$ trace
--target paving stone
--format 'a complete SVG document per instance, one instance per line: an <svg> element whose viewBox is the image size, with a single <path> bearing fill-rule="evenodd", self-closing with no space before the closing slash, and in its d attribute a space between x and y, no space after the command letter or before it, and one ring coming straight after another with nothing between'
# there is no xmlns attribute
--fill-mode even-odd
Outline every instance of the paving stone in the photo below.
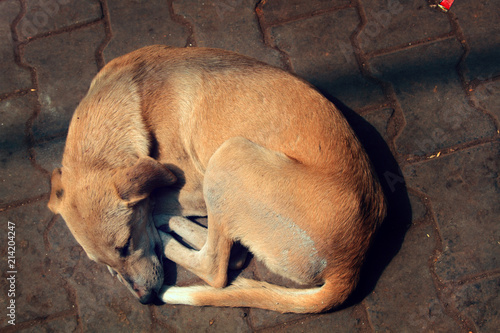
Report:
<svg viewBox="0 0 500 333"><path fill-rule="evenodd" d="M148 45L162 44L172 46L182 47L186 45L189 36L186 28L172 20L168 8L166 1L124 0L113 0L107 2L111 21L112 39L104 50L105 61L107 62L117 57Z"/></svg>
<svg viewBox="0 0 500 333"><path fill-rule="evenodd" d="M362 76L359 69L350 40L350 37L357 28L359 21L359 17L355 9L350 8L286 24L272 28L272 35L278 47L289 55L295 72L301 77L312 83L324 93L337 98L349 107L356 109L369 105L382 103L385 99L380 86Z"/></svg>
<svg viewBox="0 0 500 333"><path fill-rule="evenodd" d="M480 107L497 117L500 121L500 81L487 81L479 86L478 86L474 92L473 96Z"/></svg>
<svg viewBox="0 0 500 333"><path fill-rule="evenodd" d="M436 264L436 271L440 278L447 280L456 280L472 274L477 274L500 268L498 260L500 256L498 241L500 237L500 231L498 227L498 216L500 216L498 173L499 167L499 153L500 145L495 143L469 149L446 156L431 160L425 163L411 166L405 169L405 177L410 187L414 187L428 196L435 212L443 243L443 251Z"/></svg>
<svg viewBox="0 0 500 333"><path fill-rule="evenodd" d="M350 4L350 2L346 0L314 0L306 2L299 0L276 0L272 1L261 1L260 4L263 16L270 25L274 22L286 20L292 18L310 15L315 12L337 7L345 6Z"/></svg>
<svg viewBox="0 0 500 333"><path fill-rule="evenodd" d="M466 40L470 50L465 61L468 69L466 75L468 79L482 79L482 80L496 76L500 73L500 64L498 60L500 57L500 25L496 24L499 22L500 4L498 1L490 0L484 0L480 1L467 1L458 5L454 4L452 11L457 16L459 24L465 35Z"/></svg>
<svg viewBox="0 0 500 333"><path fill-rule="evenodd" d="M500 278L497 276L462 286L453 296L454 302L458 304L458 309L463 313L472 318L479 332L495 332L500 326L500 315L499 311L500 307Z"/></svg>
<svg viewBox="0 0 500 333"><path fill-rule="evenodd" d="M58 332L74 332L78 331L78 325L76 315L68 317L47 321L32 323L34 324L27 328L16 330L16 332L26 333L31 332L43 333Z"/></svg>
<svg viewBox="0 0 500 333"><path fill-rule="evenodd" d="M388 132L388 124L395 110L391 109L384 108L384 109L371 112L362 116L367 121L374 127L387 143L390 142L390 136Z"/></svg>
<svg viewBox="0 0 500 333"><path fill-rule="evenodd" d="M427 209L422 201L422 199L410 193L409 196L411 204L412 214L412 222L414 223L418 223L422 221L426 218L428 213Z"/></svg>
<svg viewBox="0 0 500 333"><path fill-rule="evenodd" d="M429 8L426 3L419 0L404 1L394 0L377 0L373 1L361 0L366 15L367 21L358 38L362 49L366 52L371 52L385 49L410 43L415 41L429 39L445 34L451 31L451 27L448 19L446 15L436 10Z"/></svg>
<svg viewBox="0 0 500 333"><path fill-rule="evenodd" d="M95 55L96 50L103 40L105 35L103 26L101 24L64 33L33 41L25 47L25 60L36 69L38 75L39 91L39 99L41 106L41 112L35 121L33 128L35 139L57 136L67 131L71 117L77 105L85 95L92 79L97 72L97 65Z"/></svg>
<svg viewBox="0 0 500 333"><path fill-rule="evenodd" d="M0 207L13 202L22 201L28 198L33 198L49 192L49 186L47 180L41 172L33 168L26 151L22 150L14 152L9 152L2 149L0 153Z"/></svg>
<svg viewBox="0 0 500 333"><path fill-rule="evenodd" d="M369 329L369 322L357 317L357 312L355 308L350 308L339 311L331 313L317 315L313 315L308 317L261 330L262 333L273 332L313 332L317 333L324 332L361 332Z"/></svg>
<svg viewBox="0 0 500 333"><path fill-rule="evenodd" d="M36 158L36 163L50 174L55 168L62 166L62 158L65 145L65 137L55 139L47 142L41 143L35 146Z"/></svg>
<svg viewBox="0 0 500 333"><path fill-rule="evenodd" d="M444 313L443 307L439 300L428 265L428 260L432 256L437 236L433 227L429 225L421 225L410 228L406 235L405 240L399 253L387 267L378 282L376 288L365 300L368 314L374 331L395 332L425 332L460 331L455 322Z"/></svg>
<svg viewBox="0 0 500 333"><path fill-rule="evenodd" d="M25 148L26 141L25 137L26 123L33 113L35 108L36 98L32 93L21 97L11 98L1 101L0 102L0 147L5 152L14 152Z"/></svg>
<svg viewBox="0 0 500 333"><path fill-rule="evenodd" d="M165 305L154 308L156 319L162 322L165 327L169 328L168 331L189 332L251 332L246 321L246 310L237 308L194 307L178 305Z"/></svg>
<svg viewBox="0 0 500 333"><path fill-rule="evenodd" d="M22 68L16 64L14 54L14 47L10 25L21 11L19 1L9 0L7 1L0 2L0 11L2 19L0 21L0 57L2 60L0 63L0 87L0 94L4 94L12 92L16 90L28 89L32 86L31 75L28 69Z"/></svg>
<svg viewBox="0 0 500 333"><path fill-rule="evenodd" d="M84 331L141 331L148 328L152 325L149 307L141 304L137 301L128 289L117 280L110 275L107 269L104 265L91 262L83 253L80 264L76 266L72 276L68 279L68 283L73 289L77 295L78 311Z"/></svg>
<svg viewBox="0 0 500 333"><path fill-rule="evenodd" d="M463 91L460 80L455 68L462 53L460 44L454 39L447 40L426 44L375 58L370 61L376 75L382 80L392 82L405 117L406 126L396 142L398 153L405 154L423 155L451 146L477 139L495 135L496 129L488 116L476 110L470 106Z"/></svg>
<svg viewBox="0 0 500 333"><path fill-rule="evenodd" d="M66 285L63 289L62 285L52 287L52 293L63 293L66 288L74 293L76 298L71 300L71 308L77 309L81 320L84 331L96 331L117 329L131 331L140 331L151 324L150 308L139 303L128 290L117 279L112 277L105 266L91 261L73 237L62 218L58 217L53 225L45 231L47 254L44 261L47 270L63 278Z"/></svg>
<svg viewBox="0 0 500 333"><path fill-rule="evenodd" d="M205 1L201 3L195 0L188 0L186 1L173 1L173 7L176 14L184 16L193 26L197 46L202 47L215 47L237 52L245 55L253 57L272 65L279 66L283 66L280 57L279 52L265 45L263 39L259 26L255 12L256 0L250 1L237 0L224 2L220 1Z"/></svg>
<svg viewBox="0 0 500 333"><path fill-rule="evenodd" d="M26 13L20 21L17 28L20 40L24 40L30 37L78 24L88 22L99 19L102 15L99 1L95 0L29 0L25 2L27 4Z"/></svg>
<svg viewBox="0 0 500 333"><path fill-rule="evenodd" d="M15 223L15 269L17 271L15 287L16 320L17 324L34 319L41 318L70 309L70 297L67 291L62 287L63 283L61 276L46 266L47 248L44 239L44 232L50 220L52 215L45 206L45 202L29 205L25 205L0 213L0 227L2 237L7 237L7 221ZM2 255L0 259L3 268L2 275L2 295L7 295L5 287L7 274L7 246L4 238L0 251ZM8 298L2 296L2 309L5 309L5 302ZM7 325L2 315L1 322L2 328Z"/></svg>

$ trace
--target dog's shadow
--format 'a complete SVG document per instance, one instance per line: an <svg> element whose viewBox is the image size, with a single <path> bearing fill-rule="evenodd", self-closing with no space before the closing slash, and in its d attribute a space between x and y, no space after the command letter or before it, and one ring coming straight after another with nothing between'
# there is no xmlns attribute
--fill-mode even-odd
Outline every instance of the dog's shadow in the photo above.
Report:
<svg viewBox="0 0 500 333"><path fill-rule="evenodd" d="M387 144L378 131L366 120L333 96L324 95L341 111L355 132L367 152L381 183L388 204L387 216L376 236L368 253L361 272L360 280L356 289L342 306L342 309L359 303L373 291L384 270L400 250L406 233L411 224L412 216L410 201L403 176L398 164Z"/></svg>

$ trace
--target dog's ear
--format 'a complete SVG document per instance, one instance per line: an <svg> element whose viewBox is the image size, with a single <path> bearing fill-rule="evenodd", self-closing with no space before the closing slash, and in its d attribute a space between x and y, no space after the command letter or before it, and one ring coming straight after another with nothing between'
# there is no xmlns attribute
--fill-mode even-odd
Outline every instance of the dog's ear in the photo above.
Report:
<svg viewBox="0 0 500 333"><path fill-rule="evenodd" d="M59 212L59 205L64 195L64 190L62 186L61 178L62 174L62 168L57 168L53 170L51 178L51 193L49 201L48 206L51 211L56 214Z"/></svg>
<svg viewBox="0 0 500 333"><path fill-rule="evenodd" d="M154 189L170 185L177 181L176 177L167 167L150 157L142 157L132 166L121 170L113 176L113 182L119 197L130 206L132 206L149 196L149 195Z"/></svg>

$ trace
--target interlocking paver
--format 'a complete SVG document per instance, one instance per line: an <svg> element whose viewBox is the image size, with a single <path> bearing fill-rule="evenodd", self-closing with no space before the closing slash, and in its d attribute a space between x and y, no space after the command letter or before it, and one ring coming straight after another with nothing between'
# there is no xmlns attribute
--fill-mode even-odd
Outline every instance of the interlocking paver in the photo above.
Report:
<svg viewBox="0 0 500 333"><path fill-rule="evenodd" d="M0 330L7 332L70 331L269 332L438 331L493 332L498 326L499 297L498 186L500 124L498 47L499 39L498 1L456 1L447 15L429 7L427 1L301 0L144 1L126 0L4 0L0 2L0 190L0 237L6 237L8 219L16 222L17 292L17 326L8 325L4 311L0 311ZM98 69L113 58L145 45L160 44L175 46L208 46L234 50L292 71L317 86L338 104L369 153L388 199L388 217L373 244L357 290L344 307L322 315L281 314L257 309L203 308L171 305L143 307L104 267L89 260L60 217L54 217L45 207L49 192L49 172L60 165L66 132L72 113ZM273 275L252 258L241 275L291 286L290 282ZM188 285L203 283L193 274L166 261L167 282ZM0 308L5 309L7 248L0 243Z"/></svg>
<svg viewBox="0 0 500 333"><path fill-rule="evenodd" d="M387 267L377 284L376 290L366 298L366 304L369 317L375 331L400 331L404 332L423 331L458 331L459 327L455 321L446 315L438 297L431 273L426 266L433 253L436 242L436 233L430 225L413 226L407 233L402 247L398 255Z"/></svg>
<svg viewBox="0 0 500 333"><path fill-rule="evenodd" d="M500 120L500 81L487 80L485 83L477 87L473 94L474 99L478 106L496 117L497 121Z"/></svg>
<svg viewBox="0 0 500 333"><path fill-rule="evenodd" d="M0 207L5 207L9 204L23 202L27 199L36 198L46 194L49 190L49 185L41 172L33 167L28 154L25 150L18 150L10 152L1 148L0 153Z"/></svg>
<svg viewBox="0 0 500 333"><path fill-rule="evenodd" d="M92 79L98 71L95 53L98 46L102 43L105 36L103 24L98 24L78 30L66 32L31 42L25 46L24 54L26 62L36 70L39 88L39 101L41 105L41 111L34 123L33 130L36 139L60 135L66 131L69 125L69 121L76 107L87 91Z"/></svg>
<svg viewBox="0 0 500 333"><path fill-rule="evenodd" d="M467 284L459 288L453 297L454 300L457 304L459 309L470 316L473 320L476 326L478 331L487 332L495 332L500 326L500 316L499 312L500 306L500 299L499 295L500 291L500 279L498 276L493 278Z"/></svg>
<svg viewBox="0 0 500 333"><path fill-rule="evenodd" d="M389 142L391 139L390 135L388 132L388 125L391 118L393 116L394 110L385 108L383 109L374 111L364 115L363 118L371 124L381 135L386 142Z"/></svg>
<svg viewBox="0 0 500 333"><path fill-rule="evenodd" d="M282 21L299 19L300 17L311 16L314 12L318 12L350 5L349 0L312 0L307 2L299 0L276 0L272 1L260 1L259 4L266 22L270 24Z"/></svg>
<svg viewBox="0 0 500 333"><path fill-rule="evenodd" d="M368 52L372 52L390 48L422 40L431 39L445 34L451 31L451 26L446 16L434 10L431 10L424 2L417 0L408 1L392 0L361 0L362 5L366 18L366 22L359 36L360 45L363 51Z"/></svg>
<svg viewBox="0 0 500 333"><path fill-rule="evenodd" d="M490 117L470 106L458 75L456 71L456 67L463 52L459 42L452 38L445 40L417 46L374 58L370 62L376 76L382 80L392 83L405 117L406 125L401 135L396 141L398 152L405 154L424 155L445 148L469 141L492 136L496 134L496 129Z"/></svg>
<svg viewBox="0 0 500 333"><path fill-rule="evenodd" d="M500 2L492 0L484 0L482 1L464 2L463 5L457 6L453 11L458 19L466 41L470 49L465 62L467 66L467 70L466 75L468 79L480 79L484 80L496 76L500 71L500 41L500 26L497 24L500 18Z"/></svg>
<svg viewBox="0 0 500 333"><path fill-rule="evenodd" d="M304 332L363 332L369 327L369 323L365 320L359 318L357 308L352 306L351 308L331 314L314 315L300 319L293 320L282 324L261 330L262 333L287 332L287 333Z"/></svg>
<svg viewBox="0 0 500 333"><path fill-rule="evenodd" d="M173 8L176 13L185 17L194 27L194 32L197 46L202 47L211 47L222 48L238 52L258 59L279 67L284 65L281 61L279 52L265 45L262 41L262 35L257 18L255 14L255 8L257 1L248 1L236 0L223 2L221 1L205 1L200 4L200 1L190 0L188 1L173 1Z"/></svg>
<svg viewBox="0 0 500 333"><path fill-rule="evenodd" d="M69 285L78 296L77 300L78 312L82 325L82 329L86 332L93 331L122 331L126 330L135 331L139 331L152 325L152 320L149 308L142 305L134 299L132 295L117 279L112 277L104 265L99 265L89 260L82 250L80 253L80 261L72 273L71 277L67 279Z"/></svg>
<svg viewBox="0 0 500 333"><path fill-rule="evenodd" d="M52 215L45 207L45 201L35 204L22 206L15 209L0 213L2 235L7 235L7 220L15 223L16 262L15 264L19 271L16 278L16 288L17 322L23 322L65 311L70 309L71 304L69 296L65 289L61 288L64 284L64 277L58 274L59 272L50 269L50 265L47 265L47 260L53 260L55 252L49 255L44 238L44 231ZM3 247L2 252L1 263L3 268L7 267L7 248ZM7 297L2 297L2 309L6 308ZM1 319L0 323L4 324L7 318L4 314ZM6 281L7 273L2 277L2 284ZM65 234L64 230L58 234Z"/></svg>
<svg viewBox="0 0 500 333"><path fill-rule="evenodd" d="M8 93L17 90L27 89L32 86L31 77L29 70L21 67L16 64L15 59L14 46L11 25L19 14L21 9L18 1L11 0L0 2L0 12L2 16L0 22L0 55L1 59L0 64L0 77L2 78L0 81L0 95Z"/></svg>
<svg viewBox="0 0 500 333"><path fill-rule="evenodd" d="M189 35L187 29L172 20L169 9L166 5L166 1L162 2L155 1L149 2L146 6L144 1L122 0L107 1L110 19L112 38L104 51L105 60L108 62L117 57L147 45L162 44L180 47L186 46Z"/></svg>
<svg viewBox="0 0 500 333"><path fill-rule="evenodd" d="M171 305L158 307L155 311L157 317L161 318L166 328L175 331L184 332L188 331L197 332L252 332L248 326L247 321L247 310L235 308L219 308L203 307L195 308L187 306Z"/></svg>
<svg viewBox="0 0 500 333"><path fill-rule="evenodd" d="M26 325L20 325L18 332L24 333L33 332L73 332L78 331L79 327L78 327L76 315L75 316L67 317L51 319L44 321L37 322Z"/></svg>
<svg viewBox="0 0 500 333"><path fill-rule="evenodd" d="M36 97L32 94L28 94L20 97L15 97L0 101L0 147L4 148L6 152L14 152L25 148L26 139L25 138L26 123L31 116L35 109Z"/></svg>
<svg viewBox="0 0 500 333"><path fill-rule="evenodd" d="M334 96L350 107L355 109L365 107L371 104L378 104L383 103L385 99L380 85L364 77L359 70L358 65L350 39L359 24L358 15L355 9L350 8L316 16L304 20L296 21L272 28L272 35L278 47L289 55L295 73L309 81L323 92Z"/></svg>
<svg viewBox="0 0 500 333"><path fill-rule="evenodd" d="M445 280L458 280L469 275L475 275L499 268L498 258L500 253L498 241L500 237L500 230L498 226L498 218L500 214L498 178L500 145L491 143L439 158L427 163L415 165L405 169L406 178L410 185L429 196L433 206L443 243L443 250L436 263L436 271L439 277Z"/></svg>
<svg viewBox="0 0 500 333"><path fill-rule="evenodd" d="M45 142L40 143L34 146L34 151L36 155L36 161L40 168L50 173L54 168L61 167L61 163L65 144L65 137L60 137L60 138Z"/></svg>
<svg viewBox="0 0 500 333"><path fill-rule="evenodd" d="M28 38L47 33L53 31L88 22L99 19L102 15L100 8L99 0L83 0L75 2L71 2L66 0L26 0L26 13L18 24L17 29L20 40L25 40Z"/></svg>

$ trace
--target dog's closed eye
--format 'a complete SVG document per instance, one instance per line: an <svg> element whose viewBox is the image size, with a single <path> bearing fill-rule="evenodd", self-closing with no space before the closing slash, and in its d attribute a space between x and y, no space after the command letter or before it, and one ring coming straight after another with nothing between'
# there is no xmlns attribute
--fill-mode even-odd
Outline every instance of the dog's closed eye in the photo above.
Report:
<svg viewBox="0 0 500 333"><path fill-rule="evenodd" d="M131 237L129 237L126 244L122 247L115 247L115 250L118 251L119 254L121 258L127 257L130 253L129 254L129 250L131 239Z"/></svg>

